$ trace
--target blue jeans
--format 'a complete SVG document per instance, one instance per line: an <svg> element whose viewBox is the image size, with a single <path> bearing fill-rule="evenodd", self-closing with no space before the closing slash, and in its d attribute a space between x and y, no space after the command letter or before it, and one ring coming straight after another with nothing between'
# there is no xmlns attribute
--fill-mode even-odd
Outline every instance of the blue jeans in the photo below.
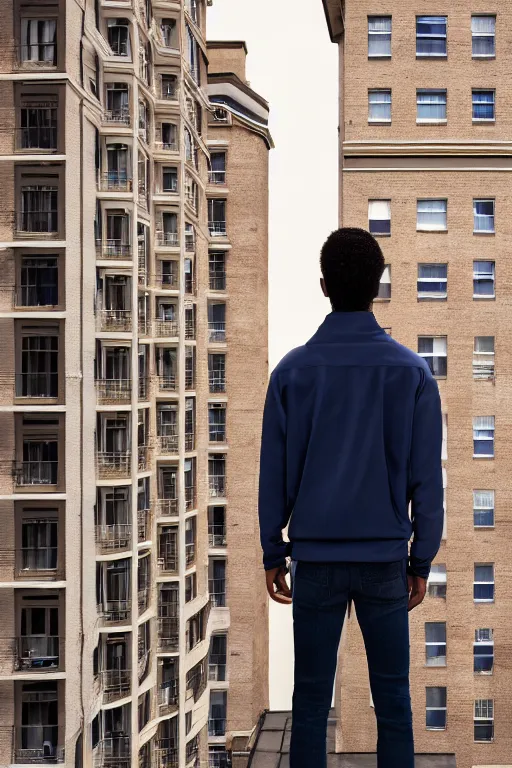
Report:
<svg viewBox="0 0 512 768"><path fill-rule="evenodd" d="M292 563L295 660L292 730L290 752L290 768L326 768L326 736L328 713L331 706L339 643L348 602L353 600L366 649L372 693L378 729L378 768L414 768L414 752L409 679L409 654L408 593L405 561L390 563L316 563L301 561Z"/></svg>

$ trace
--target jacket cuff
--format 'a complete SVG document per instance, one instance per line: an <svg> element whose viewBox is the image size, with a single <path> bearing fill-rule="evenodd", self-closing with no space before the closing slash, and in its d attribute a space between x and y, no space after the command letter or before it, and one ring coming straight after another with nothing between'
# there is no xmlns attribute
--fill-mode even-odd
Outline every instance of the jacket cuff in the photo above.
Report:
<svg viewBox="0 0 512 768"><path fill-rule="evenodd" d="M413 576L428 579L430 572L431 567L430 563L426 564L422 562L415 561L414 559L409 559L407 566L407 574Z"/></svg>

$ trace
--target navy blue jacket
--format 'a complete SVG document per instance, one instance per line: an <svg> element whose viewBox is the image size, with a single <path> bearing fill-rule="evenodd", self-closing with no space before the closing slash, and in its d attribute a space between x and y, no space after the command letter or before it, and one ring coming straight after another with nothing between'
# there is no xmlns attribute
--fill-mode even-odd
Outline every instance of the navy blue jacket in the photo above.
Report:
<svg viewBox="0 0 512 768"><path fill-rule="evenodd" d="M317 561L388 562L408 558L408 543L413 535L409 559L409 571L426 578L441 542L444 513L441 457L442 417L438 387L423 359L391 338L378 324L372 312L332 312L309 342L286 355L271 374L263 418L259 495L259 518L265 570L284 564L287 554L298 560ZM288 526L289 544L283 540L283 530Z"/></svg>

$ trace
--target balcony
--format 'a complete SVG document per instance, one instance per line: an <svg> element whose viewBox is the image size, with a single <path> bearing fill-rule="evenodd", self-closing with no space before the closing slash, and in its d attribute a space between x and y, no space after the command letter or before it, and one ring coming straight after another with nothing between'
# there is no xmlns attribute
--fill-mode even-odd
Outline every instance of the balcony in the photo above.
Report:
<svg viewBox="0 0 512 768"><path fill-rule="evenodd" d="M103 703L107 704L130 695L131 681L131 670L104 670L99 673L99 679L101 684L101 688L103 696Z"/></svg>
<svg viewBox="0 0 512 768"><path fill-rule="evenodd" d="M226 607L226 578L209 578L209 590L212 606L213 607Z"/></svg>
<svg viewBox="0 0 512 768"><path fill-rule="evenodd" d="M97 310L96 314L97 318L97 324L98 330L108 332L130 332L132 327L132 314L131 310L106 309L104 310Z"/></svg>
<svg viewBox="0 0 512 768"><path fill-rule="evenodd" d="M165 455L174 455L178 453L178 441L177 426L176 424L174 430L168 430L169 434L161 435L158 437L159 445L159 450L160 454Z"/></svg>
<svg viewBox="0 0 512 768"><path fill-rule="evenodd" d="M226 325L225 321L209 321L208 326L208 334L210 343L226 343Z"/></svg>
<svg viewBox="0 0 512 768"><path fill-rule="evenodd" d="M156 513L158 517L174 517L178 516L179 512L179 502L177 498L163 498L157 500L156 505Z"/></svg>
<svg viewBox="0 0 512 768"><path fill-rule="evenodd" d="M164 247L179 247L179 237L177 232L172 232L156 231L156 242L157 246Z"/></svg>
<svg viewBox="0 0 512 768"><path fill-rule="evenodd" d="M13 478L15 487L40 486L57 485L58 475L58 461L28 461L16 462L13 462Z"/></svg>
<svg viewBox="0 0 512 768"><path fill-rule="evenodd" d="M132 192L132 181L126 173L115 172L111 171L111 172L102 173L100 177L100 189L103 191L126 192Z"/></svg>
<svg viewBox="0 0 512 768"><path fill-rule="evenodd" d="M58 733L59 729L57 725L24 725L17 727L0 726L0 744L5 745L10 745L2 754L4 764L43 765L61 764L65 762L64 746L58 745Z"/></svg>
<svg viewBox="0 0 512 768"><path fill-rule="evenodd" d="M154 323L154 335L158 338L177 337L179 332L178 329L178 320L167 320L159 318L155 318Z"/></svg>
<svg viewBox="0 0 512 768"><path fill-rule="evenodd" d="M208 179L210 184L218 185L222 185L222 186L226 185L226 170L211 170L208 174Z"/></svg>
<svg viewBox="0 0 512 768"><path fill-rule="evenodd" d="M162 683L158 689L158 715L161 717L176 711L179 705L179 683L178 679L173 679Z"/></svg>
<svg viewBox="0 0 512 768"><path fill-rule="evenodd" d="M140 543L148 540L151 536L151 514L150 509L140 509L137 511L138 531L138 542Z"/></svg>
<svg viewBox="0 0 512 768"><path fill-rule="evenodd" d="M169 742L169 739L160 739L155 742L156 745L153 750L153 768L179 768L179 756L178 749L175 747L162 746Z"/></svg>
<svg viewBox="0 0 512 768"><path fill-rule="evenodd" d="M130 768L131 762L130 737L126 736L114 736L110 737L106 737L99 742L93 750L93 768Z"/></svg>
<svg viewBox="0 0 512 768"><path fill-rule="evenodd" d="M62 639L57 636L34 636L24 635L16 638L13 644L14 648L13 669L16 671L34 671L49 672L58 670L59 666L60 652L60 640Z"/></svg>
<svg viewBox="0 0 512 768"><path fill-rule="evenodd" d="M227 235L226 221L209 221L208 226L211 237L226 237Z"/></svg>
<svg viewBox="0 0 512 768"><path fill-rule="evenodd" d="M102 115L102 120L103 124L108 125L117 125L130 126L131 121L130 114L129 110L123 109L114 109L110 110L105 110Z"/></svg>
<svg viewBox="0 0 512 768"><path fill-rule="evenodd" d="M216 370L218 371L209 371L209 389L210 393L226 393L226 375L224 371Z"/></svg>
<svg viewBox="0 0 512 768"><path fill-rule="evenodd" d="M163 151L178 152L179 148L177 140L170 141L154 141L154 151Z"/></svg>
<svg viewBox="0 0 512 768"><path fill-rule="evenodd" d="M29 210L17 211L15 214L15 233L17 237L23 237L26 235L57 235L58 231L58 212L56 208L51 210Z"/></svg>
<svg viewBox="0 0 512 768"><path fill-rule="evenodd" d="M209 475L209 494L210 498L224 498L226 494L226 476L222 474L223 475Z"/></svg>
<svg viewBox="0 0 512 768"><path fill-rule="evenodd" d="M111 525L96 525L95 530L95 538L98 550L104 553L115 552L129 549L131 545L131 524L119 523Z"/></svg>
<svg viewBox="0 0 512 768"><path fill-rule="evenodd" d="M171 371L170 373L158 376L159 388L162 391L167 392L171 391L176 392L178 388L178 383L177 374Z"/></svg>
<svg viewBox="0 0 512 768"><path fill-rule="evenodd" d="M107 601L103 604L97 606L97 613L101 616L104 625L126 624L130 619L131 609L131 600L125 600Z"/></svg>
<svg viewBox="0 0 512 768"><path fill-rule="evenodd" d="M100 451L96 455L96 460L98 475L100 479L104 479L122 477L129 477L131 472L131 454L129 451L112 453Z"/></svg>
<svg viewBox="0 0 512 768"><path fill-rule="evenodd" d="M5 550L0 549L0 574L5 574L1 579L9 582L10 578L36 580L53 580L64 578L64 568L60 566L57 547L28 547L24 548Z"/></svg>
<svg viewBox="0 0 512 768"><path fill-rule="evenodd" d="M131 401L131 387L132 383L130 379L96 379L95 383L98 403L103 404L126 403Z"/></svg>
<svg viewBox="0 0 512 768"><path fill-rule="evenodd" d="M105 241L98 240L96 243L96 255L97 259L114 260L130 260L132 257L132 245L119 239L109 239Z"/></svg>
<svg viewBox="0 0 512 768"><path fill-rule="evenodd" d="M160 574L165 575L178 575L178 561L177 538L176 536L176 541L171 541L161 542L159 548L159 556L157 560L157 567Z"/></svg>
<svg viewBox="0 0 512 768"><path fill-rule="evenodd" d="M225 524L211 524L208 526L209 544L210 547L225 547L227 543L226 530Z"/></svg>
<svg viewBox="0 0 512 768"><path fill-rule="evenodd" d="M57 125L51 126L30 126L17 129L15 135L15 146L17 151L41 151L52 152L57 150Z"/></svg>
<svg viewBox="0 0 512 768"><path fill-rule="evenodd" d="M178 617L158 617L158 648L159 652L178 652L179 648L179 621Z"/></svg>

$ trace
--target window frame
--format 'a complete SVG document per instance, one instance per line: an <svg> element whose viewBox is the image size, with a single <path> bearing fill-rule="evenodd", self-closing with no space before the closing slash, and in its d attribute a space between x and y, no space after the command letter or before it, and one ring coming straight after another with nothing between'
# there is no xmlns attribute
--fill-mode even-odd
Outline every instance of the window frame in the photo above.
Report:
<svg viewBox="0 0 512 768"><path fill-rule="evenodd" d="M495 563L474 563L473 590L473 604L491 604L495 603L495 592L496 588L495 577ZM492 598L479 598L475 597L475 589L477 585L492 585ZM477 580L476 569L480 567L492 567L492 581Z"/></svg>
<svg viewBox="0 0 512 768"><path fill-rule="evenodd" d="M473 300L494 300L496 297L496 264L494 260L474 259L473 262ZM483 294L475 293L475 282L481 280L491 281L492 278L493 294ZM475 271L475 264L492 264L492 272L488 273L482 272L479 273Z"/></svg>
<svg viewBox="0 0 512 768"><path fill-rule="evenodd" d="M496 122L496 88L472 88L472 123L492 123ZM474 107L481 104L492 104L493 117L475 117ZM493 95L493 99L492 102L475 102L475 95L485 93L489 93Z"/></svg>
<svg viewBox="0 0 512 768"><path fill-rule="evenodd" d="M426 697L425 701L426 719L426 730L433 731L445 731L447 728L447 686L426 686ZM427 692L429 689L440 690L444 690L445 702L445 707L436 707L428 706L427 702L428 700L427 696ZM444 726L430 726L427 724L428 712L430 711L440 711L445 713L444 722Z"/></svg>
<svg viewBox="0 0 512 768"><path fill-rule="evenodd" d="M496 210L496 202L495 198L473 198L473 234L481 235L482 234L495 234L496 232L495 224ZM479 203L492 203L492 214L489 216L482 214L477 214L476 209L476 205ZM482 218L492 218L492 229L477 229L476 227L477 217Z"/></svg>
<svg viewBox="0 0 512 768"><path fill-rule="evenodd" d="M496 14L485 14L473 13L471 17L471 27L472 49L472 59L492 59L496 58ZM493 52L489 54L479 54L474 52L474 44L475 40L481 38L491 38L493 42ZM482 19L482 18L494 20L494 29L492 33L475 32L473 29L473 19Z"/></svg>
<svg viewBox="0 0 512 768"><path fill-rule="evenodd" d="M434 16L416 15L415 22L416 57L421 59L428 58L446 59L448 55L448 16ZM444 35L440 34L436 35L423 33L423 34L418 33L418 24L420 20L425 20L430 19L444 20L445 30ZM418 51L418 44L419 40L423 40L426 39L440 39L445 41L445 53L422 53Z"/></svg>
<svg viewBox="0 0 512 768"><path fill-rule="evenodd" d="M489 676L493 675L495 659L495 649L493 629L489 628L490 629L475 629L475 639L473 643L473 671L475 675L480 675ZM492 664L490 670L479 670L475 668L475 661L477 658L492 659ZM488 653L480 654L476 652L479 647L492 647L492 655ZM479 632L489 632L489 639L479 639Z"/></svg>
<svg viewBox="0 0 512 768"><path fill-rule="evenodd" d="M477 489L473 491L473 527L476 529L491 529L495 528L495 490L483 490ZM487 511L492 509L492 524L477 525L475 518L475 513ZM482 494L484 493L493 494L488 498L492 499L492 505L477 504L477 498L476 494Z"/></svg>
<svg viewBox="0 0 512 768"><path fill-rule="evenodd" d="M372 124L392 125L392 88L368 88L368 123L374 125ZM373 117L371 115L371 108L372 104L376 104L380 105L384 104L389 105L389 118ZM385 100L371 102L371 94L380 94L383 96L389 93L389 101Z"/></svg>
<svg viewBox="0 0 512 768"><path fill-rule="evenodd" d="M416 232L435 233L443 233L448 231L448 198L417 198L416 205ZM428 228L424 226L420 226L418 217L420 213L434 213L430 211L419 212L420 203L424 203L425 202L431 202L444 203L444 211L440 211L436 213L443 213L444 215L445 224L444 228L438 227L432 228Z"/></svg>
<svg viewBox="0 0 512 768"><path fill-rule="evenodd" d="M473 458L480 459L480 458L489 459L495 459L495 430L496 428L494 416L482 417L483 416L473 417ZM479 453L475 452L475 441L492 443L492 453ZM475 427L475 420L480 418L488 418L493 420L493 426L485 427ZM492 437L482 436L476 437L475 432L492 432Z"/></svg>
<svg viewBox="0 0 512 768"><path fill-rule="evenodd" d="M472 367L474 380L493 380L496 374L495 367L495 336L474 336L473 359ZM477 351L477 339L492 339L493 343L493 347L492 351ZM484 373L479 372L479 355L482 358L489 358L489 360L483 362L481 369ZM485 365L490 372L492 364L492 373L487 373L485 370Z"/></svg>
<svg viewBox="0 0 512 768"><path fill-rule="evenodd" d="M432 667L443 667L447 666L447 627L446 622L440 621L429 621L424 623L425 637L425 666ZM431 626L433 625L440 625L444 627L444 641L435 641L427 639L427 626ZM444 654L431 656L428 655L428 649L436 647L442 649L444 646ZM444 662L435 663L436 659L444 659ZM429 659L432 660L429 664Z"/></svg>
<svg viewBox="0 0 512 768"><path fill-rule="evenodd" d="M423 301L427 300L440 301L447 299L448 263L426 263L420 262L418 265L417 290L417 299ZM446 267L446 277L420 277L420 271L421 267ZM431 291L430 294L426 291L420 291L419 285L421 283L426 283L430 282L435 283L444 283L447 289L443 292L441 291L434 295L437 292Z"/></svg>
<svg viewBox="0 0 512 768"><path fill-rule="evenodd" d="M432 374L437 379L443 379L447 377L447 368L448 338L446 335L442 336L428 336L420 335L418 338L418 353L428 364ZM434 365L430 366L429 360L435 361L435 359L444 360L446 361L446 373L436 373L434 369ZM428 353L420 352L419 348L421 339L428 340L426 339L432 340L432 353ZM436 353L435 346L436 340L445 340L445 355Z"/></svg>
<svg viewBox="0 0 512 768"><path fill-rule="evenodd" d="M447 124L447 88L416 88L416 123L420 125L437 124ZM444 117L426 118L419 116L419 112L420 106L425 106L420 104L419 99L420 94L444 94L444 102L426 102L426 104L444 104Z"/></svg>
<svg viewBox="0 0 512 768"><path fill-rule="evenodd" d="M381 198L383 199L371 198L368 201L368 231L375 237L391 237L391 199ZM370 213L372 203L386 204L388 209L389 214L388 218L370 219ZM389 222L389 231L377 231L372 228L372 222Z"/></svg>
<svg viewBox="0 0 512 768"><path fill-rule="evenodd" d="M493 743L495 739L494 724L494 699L474 699L474 714L473 718L474 732L474 743ZM477 739L476 736L478 726L486 725L491 728L491 737L488 739ZM487 711L487 718L482 715L477 715L477 709L478 705L483 706L485 701L485 704Z"/></svg>
<svg viewBox="0 0 512 768"><path fill-rule="evenodd" d="M392 59L392 14L377 15L373 14L367 16L367 51L368 59ZM373 38L378 38L389 35L389 53L382 53L376 54L370 52L370 40ZM382 31L370 30L370 25L371 21L380 20L385 20L390 20L390 31Z"/></svg>

